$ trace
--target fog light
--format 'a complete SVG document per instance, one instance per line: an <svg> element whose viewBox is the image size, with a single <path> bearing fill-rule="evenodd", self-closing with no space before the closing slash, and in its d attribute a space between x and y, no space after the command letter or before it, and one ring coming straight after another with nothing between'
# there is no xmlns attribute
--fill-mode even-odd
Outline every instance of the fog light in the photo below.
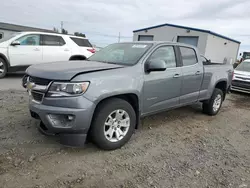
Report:
<svg viewBox="0 0 250 188"><path fill-rule="evenodd" d="M67 119L70 121L74 120L74 116L73 115L69 115L68 114Z"/></svg>
<svg viewBox="0 0 250 188"><path fill-rule="evenodd" d="M49 113L48 118L53 126L56 127L60 127L64 128L68 127L72 127L72 122L75 118L75 116L74 115L60 114L50 114Z"/></svg>

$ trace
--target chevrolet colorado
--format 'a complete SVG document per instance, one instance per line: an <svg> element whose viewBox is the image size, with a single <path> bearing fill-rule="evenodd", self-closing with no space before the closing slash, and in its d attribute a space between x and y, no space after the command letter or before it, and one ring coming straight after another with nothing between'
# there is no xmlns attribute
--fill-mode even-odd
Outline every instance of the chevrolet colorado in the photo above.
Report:
<svg viewBox="0 0 250 188"><path fill-rule="evenodd" d="M203 102L203 112L209 115L216 115L219 111L226 94L230 87L233 74L233 66L224 64L223 65L207 64L203 65L199 51L195 47L184 44L167 42L154 42L139 42L119 43L110 45L103 49L84 61L62 62L38 64L30 66L26 71L26 74L23 79L23 86L26 87L30 96L29 107L32 117L42 120L41 121L39 128L43 133L48 134L59 135L62 144L72 146L83 146L87 136L99 147L103 149L110 150L118 148L124 145L128 141L139 124L140 118L149 115L198 102Z"/></svg>

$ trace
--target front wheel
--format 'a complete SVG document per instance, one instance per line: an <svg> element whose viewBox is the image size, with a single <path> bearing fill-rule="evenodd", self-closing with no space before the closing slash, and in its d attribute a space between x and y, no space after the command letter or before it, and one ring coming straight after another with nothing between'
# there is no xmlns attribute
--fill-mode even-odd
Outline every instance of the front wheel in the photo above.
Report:
<svg viewBox="0 0 250 188"><path fill-rule="evenodd" d="M106 150L113 150L121 147L128 142L132 135L134 131L136 123L136 116L135 112L133 108L127 101L117 98L113 98L103 102L100 106L98 106L94 116L92 125L90 130L90 134L91 138L96 145L100 148Z"/></svg>
<svg viewBox="0 0 250 188"><path fill-rule="evenodd" d="M7 73L7 64L1 57L0 59L0 78L4 78Z"/></svg>
<svg viewBox="0 0 250 188"><path fill-rule="evenodd" d="M202 108L203 106L203 112L207 114L212 116L217 114L219 111L221 107L223 100L223 94L222 90L221 90L217 88L216 87L211 97L208 101L204 102Z"/></svg>

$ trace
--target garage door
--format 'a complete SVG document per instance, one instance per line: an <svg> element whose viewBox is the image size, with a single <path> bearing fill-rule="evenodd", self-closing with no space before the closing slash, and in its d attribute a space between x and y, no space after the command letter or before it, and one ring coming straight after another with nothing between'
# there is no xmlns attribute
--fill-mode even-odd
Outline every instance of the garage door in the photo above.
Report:
<svg viewBox="0 0 250 188"><path fill-rule="evenodd" d="M178 36L178 37L177 41L181 43L183 43L195 46L197 47L198 43L198 38L200 37L196 37L184 36Z"/></svg>
<svg viewBox="0 0 250 188"><path fill-rule="evenodd" d="M139 35L138 37L138 41L153 41L153 35Z"/></svg>

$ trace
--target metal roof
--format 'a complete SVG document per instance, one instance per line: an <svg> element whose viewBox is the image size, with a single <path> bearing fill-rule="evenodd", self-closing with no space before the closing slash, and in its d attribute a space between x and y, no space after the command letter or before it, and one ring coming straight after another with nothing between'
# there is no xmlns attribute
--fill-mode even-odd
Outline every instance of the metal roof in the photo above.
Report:
<svg viewBox="0 0 250 188"><path fill-rule="evenodd" d="M6 30L19 32L24 31L36 31L45 32L56 33L52 30L50 30L38 28L31 27L18 25L7 23L0 22L0 29Z"/></svg>
<svg viewBox="0 0 250 188"><path fill-rule="evenodd" d="M134 33L142 31L151 29L158 28L166 26L174 27L184 29L191 30L195 31L202 32L214 35L215 36L229 40L233 42L239 43L240 44L241 42L227 37L211 31L202 29L195 28L183 26L171 24L166 23L164 24L158 25L150 27L140 29L132 31L134 32Z"/></svg>

